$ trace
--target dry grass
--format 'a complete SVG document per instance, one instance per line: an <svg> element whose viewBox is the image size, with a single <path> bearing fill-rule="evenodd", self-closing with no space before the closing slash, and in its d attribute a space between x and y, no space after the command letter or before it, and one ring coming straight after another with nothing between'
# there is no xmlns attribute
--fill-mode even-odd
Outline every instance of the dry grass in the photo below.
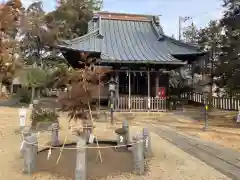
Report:
<svg viewBox="0 0 240 180"><path fill-rule="evenodd" d="M204 126L204 118L200 121L187 121L183 118L179 117L176 118L176 122L172 123L168 124L177 128L176 129L180 131L188 134L194 136L196 136L205 140L208 140L213 141L226 147L235 149L236 150L240 151L240 136L239 125L235 123L236 121L235 117L237 113L233 113L231 112L227 114L219 114L221 115L215 114L209 115L208 124L208 130L206 131L201 130Z"/></svg>
<svg viewBox="0 0 240 180"><path fill-rule="evenodd" d="M170 113L126 113L117 115L119 119L119 117L130 119L130 123L143 126L148 124L152 124L159 125L157 124L166 125L176 129L181 132L189 135L194 136L220 144L226 147L234 149L240 151L240 137L239 124L236 124L236 118L237 112L220 112L216 110L209 114L208 123L208 130L203 132L204 122L204 118L200 118L197 120L191 120L182 116L178 116ZM202 109L193 109L188 112L194 114L200 114Z"/></svg>
<svg viewBox="0 0 240 180"><path fill-rule="evenodd" d="M222 179L227 180L228 178L199 160L191 156L154 134L152 134L152 146L154 157L149 162L149 172L144 176L137 176L130 174L121 175L121 176L103 178L102 180L108 180L112 179L117 180L144 180L142 179L157 180L161 179L168 180L186 180L191 179L198 180L202 179L207 180ZM0 164L1 168L0 173L0 180L17 180L21 179L28 180L36 179L34 180L63 180L67 178L53 176L52 174L41 172L36 173L32 176L27 176L22 173L22 161L19 150L21 142L21 135L13 133L19 128L18 112L17 109L0 107L0 160L1 158ZM132 134L142 130L143 125L146 120L150 122L156 122L155 115L144 115L134 116L129 114L127 115L123 114L118 116L118 121L114 127L110 126L109 123L97 123L97 127L95 131L95 135L102 139L109 138L115 138L114 129L120 125L122 120L126 118L130 121ZM65 115L61 115L60 122L61 129L60 136L61 142L69 132L67 120ZM50 133L41 133L39 139L39 144L45 144L50 140ZM74 136L70 135L68 141L72 141L76 140ZM167 117L161 116L161 120Z"/></svg>
<svg viewBox="0 0 240 180"><path fill-rule="evenodd" d="M208 130L203 132L204 122L204 118L200 118L197 120L191 120L182 116L179 116L169 113L116 113L116 119L129 119L130 123L135 125L146 126L149 124L162 125L166 125L177 129L181 133L193 136L214 142L222 145L226 147L236 149L234 150L240 151L240 133L239 129L240 124L236 124L236 118L237 112L228 112L224 111L220 112L216 110L212 111L214 112L209 113L208 124ZM202 109L198 108L194 109L190 109L189 112L193 114L200 114Z"/></svg>

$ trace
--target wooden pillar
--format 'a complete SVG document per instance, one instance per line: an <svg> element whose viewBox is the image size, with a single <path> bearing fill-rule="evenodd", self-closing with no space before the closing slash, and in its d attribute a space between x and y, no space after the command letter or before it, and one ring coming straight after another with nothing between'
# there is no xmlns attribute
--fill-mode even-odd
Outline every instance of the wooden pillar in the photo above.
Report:
<svg viewBox="0 0 240 180"><path fill-rule="evenodd" d="M128 70L128 74L129 84L129 91L128 104L128 108L131 109L131 71Z"/></svg>
<svg viewBox="0 0 240 180"><path fill-rule="evenodd" d="M101 109L100 110L101 98L101 85L100 74L98 77L98 104L99 108L98 106L99 113Z"/></svg>
<svg viewBox="0 0 240 180"><path fill-rule="evenodd" d="M156 96L157 97L158 97L158 93L159 83L159 72L156 72L156 82L155 80L156 93L155 92Z"/></svg>
<svg viewBox="0 0 240 180"><path fill-rule="evenodd" d="M117 84L116 85L116 91L115 94L116 92L115 96L116 100L115 103L116 101L115 105L116 109L119 109L119 72L116 72L116 75L115 80Z"/></svg>
<svg viewBox="0 0 240 180"><path fill-rule="evenodd" d="M192 83L192 87L190 97L189 96L187 100L190 101L188 100L193 100L193 96L194 82L194 61L191 65L191 69Z"/></svg>
<svg viewBox="0 0 240 180"><path fill-rule="evenodd" d="M136 91L138 95L139 93L139 78L137 78L136 83ZM140 73L141 73L141 72L140 71Z"/></svg>
<svg viewBox="0 0 240 180"><path fill-rule="evenodd" d="M148 69L147 73L148 83L148 109L152 108L150 106L150 73Z"/></svg>
<svg viewBox="0 0 240 180"><path fill-rule="evenodd" d="M133 75L132 82L133 86L132 87L133 95L136 91L136 77L135 79L136 75L136 72L133 71Z"/></svg>

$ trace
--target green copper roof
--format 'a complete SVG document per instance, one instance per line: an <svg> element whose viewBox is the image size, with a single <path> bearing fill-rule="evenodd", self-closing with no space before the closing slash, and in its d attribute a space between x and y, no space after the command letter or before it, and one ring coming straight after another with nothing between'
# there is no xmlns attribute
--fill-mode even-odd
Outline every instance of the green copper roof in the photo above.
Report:
<svg viewBox="0 0 240 180"><path fill-rule="evenodd" d="M70 40L64 41L67 44L63 45L59 45L59 47L75 50L79 51L92 52L99 52L101 51L100 46L101 48L101 38L100 38L98 29L97 29L83 36Z"/></svg>
<svg viewBox="0 0 240 180"><path fill-rule="evenodd" d="M100 53L103 62L116 62L125 63L129 62L134 63L146 63L171 64L183 64L185 63L173 57L174 54L188 54L200 52L196 48L177 41L170 38L164 35L161 27L153 22L155 21L142 21L110 19L101 19L101 15L97 19L93 19L89 24L89 33L81 37L66 41L66 45L59 46L60 48L69 49L80 51L95 52Z"/></svg>
<svg viewBox="0 0 240 180"><path fill-rule="evenodd" d="M166 46L171 54L174 55L189 55L193 54L206 53L201 51L200 50L197 46L196 46L188 44L178 40L176 40L170 37L164 35L165 38L163 39L166 45Z"/></svg>

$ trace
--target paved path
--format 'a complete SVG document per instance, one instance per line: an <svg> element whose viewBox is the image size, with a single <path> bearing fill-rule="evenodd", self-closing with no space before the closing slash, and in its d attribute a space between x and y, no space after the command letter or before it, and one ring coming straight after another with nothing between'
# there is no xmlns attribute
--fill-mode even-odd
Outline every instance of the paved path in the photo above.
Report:
<svg viewBox="0 0 240 180"><path fill-rule="evenodd" d="M167 140L189 154L194 156L209 165L216 169L230 178L234 180L240 180L240 153L223 147L214 143L209 142L198 139L194 137L187 136L180 134L175 130L169 127L165 126L161 126L153 127L152 125L151 130L163 138Z"/></svg>

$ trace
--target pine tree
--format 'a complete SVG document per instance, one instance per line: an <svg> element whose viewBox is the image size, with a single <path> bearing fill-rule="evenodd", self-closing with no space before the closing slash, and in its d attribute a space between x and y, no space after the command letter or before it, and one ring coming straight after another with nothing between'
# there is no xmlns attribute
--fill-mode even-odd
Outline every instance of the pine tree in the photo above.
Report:
<svg viewBox="0 0 240 180"><path fill-rule="evenodd" d="M240 71L240 64L239 60L240 50L240 11L238 3L236 3L240 1L232 0L224 0L224 5L223 5L226 9L226 10L223 17L221 21L221 25L224 30L224 34L225 33L222 37L222 46L221 48L222 52L219 58L219 67L218 67L216 72L219 78L218 85L226 89L230 97L231 95L232 97L234 90L235 92L240 90L240 86L239 82L240 74L239 69Z"/></svg>

